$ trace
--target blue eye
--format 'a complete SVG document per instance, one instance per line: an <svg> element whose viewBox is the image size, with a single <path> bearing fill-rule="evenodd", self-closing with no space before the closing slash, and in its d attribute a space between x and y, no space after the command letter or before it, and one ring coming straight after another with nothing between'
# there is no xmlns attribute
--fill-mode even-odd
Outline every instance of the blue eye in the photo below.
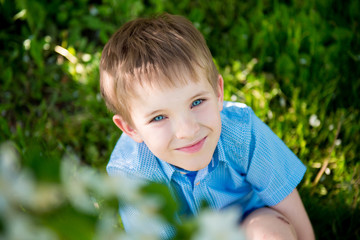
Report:
<svg viewBox="0 0 360 240"><path fill-rule="evenodd" d="M156 121L155 122L163 120L165 117L161 115L158 116L155 117L155 119L154 117L152 121Z"/></svg>
<svg viewBox="0 0 360 240"><path fill-rule="evenodd" d="M194 107L201 104L203 101L203 99L200 99L196 100L193 102L191 107Z"/></svg>

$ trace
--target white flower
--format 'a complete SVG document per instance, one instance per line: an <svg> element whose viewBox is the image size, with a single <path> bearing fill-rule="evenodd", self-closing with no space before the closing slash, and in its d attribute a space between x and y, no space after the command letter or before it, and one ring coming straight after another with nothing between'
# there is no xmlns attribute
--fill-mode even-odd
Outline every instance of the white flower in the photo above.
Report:
<svg viewBox="0 0 360 240"><path fill-rule="evenodd" d="M123 233L119 230L120 229L113 227L117 225L117 214L112 211L107 210L103 213L96 226L96 234L94 239L96 240L111 239L123 239Z"/></svg>
<svg viewBox="0 0 360 240"><path fill-rule="evenodd" d="M4 179L12 179L16 175L18 171L20 166L19 164L18 155L15 149L15 146L10 142L6 142L0 145L0 177Z"/></svg>
<svg viewBox="0 0 360 240"><path fill-rule="evenodd" d="M31 45L31 40L30 39L26 39L25 41L24 39L23 45L25 49L25 50L29 50Z"/></svg>
<svg viewBox="0 0 360 240"><path fill-rule="evenodd" d="M335 142L336 147L337 146L341 145L341 141L342 143L341 139L336 139Z"/></svg>
<svg viewBox="0 0 360 240"><path fill-rule="evenodd" d="M317 116L318 115L313 114L310 116L309 123L310 125L315 128L320 126L321 123Z"/></svg>
<svg viewBox="0 0 360 240"><path fill-rule="evenodd" d="M79 160L77 159L75 155L68 155L63 158L61 166L61 177L63 184L64 190L70 202L78 209L91 214L96 212L96 209L92 200L89 195L87 191L87 185L85 179L90 177L91 173L89 172L81 171L79 164Z"/></svg>
<svg viewBox="0 0 360 240"><path fill-rule="evenodd" d="M193 240L216 240L220 239L233 240L241 240L245 238L239 226L238 221L239 216L240 212L237 208L233 209L230 208L220 212L208 210L201 212L198 219L200 227L197 233L194 235Z"/></svg>
<svg viewBox="0 0 360 240"><path fill-rule="evenodd" d="M93 6L89 9L91 10L89 11L92 16L96 16L98 13L99 12L97 8Z"/></svg>
<svg viewBox="0 0 360 240"><path fill-rule="evenodd" d="M306 65L307 64L307 60L305 58L301 58L299 61L301 65Z"/></svg>
<svg viewBox="0 0 360 240"><path fill-rule="evenodd" d="M287 106L286 105L286 102L284 98L282 97L280 97L279 102L280 102L280 106L283 107Z"/></svg>
<svg viewBox="0 0 360 240"><path fill-rule="evenodd" d="M91 60L91 55L87 53L85 53L84 55L83 53L82 60L85 62L87 62Z"/></svg>
<svg viewBox="0 0 360 240"><path fill-rule="evenodd" d="M8 217L7 221L9 221L7 224L8 229L7 230L7 238L5 239L14 239L35 240L54 240L58 239L56 235L49 229L40 227L35 224L32 219L27 216L21 214L17 214Z"/></svg>

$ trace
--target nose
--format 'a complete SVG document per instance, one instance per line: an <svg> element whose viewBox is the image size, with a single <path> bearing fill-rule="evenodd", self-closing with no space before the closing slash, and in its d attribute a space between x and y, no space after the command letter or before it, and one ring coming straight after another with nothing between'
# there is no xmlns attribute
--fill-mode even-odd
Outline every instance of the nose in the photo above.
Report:
<svg viewBox="0 0 360 240"><path fill-rule="evenodd" d="M187 116L183 116L176 121L175 128L176 137L179 139L190 139L195 137L200 129L200 128L199 124L194 116L190 116L192 115L190 114Z"/></svg>

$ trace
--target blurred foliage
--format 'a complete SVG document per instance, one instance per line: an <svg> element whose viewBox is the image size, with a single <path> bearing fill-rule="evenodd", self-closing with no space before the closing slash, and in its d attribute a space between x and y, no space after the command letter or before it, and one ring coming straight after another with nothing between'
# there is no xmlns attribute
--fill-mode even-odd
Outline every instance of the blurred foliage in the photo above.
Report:
<svg viewBox="0 0 360 240"><path fill-rule="evenodd" d="M102 174L111 152L120 134L112 122L99 93L98 66L102 48L115 30L125 22L139 16L149 16L163 11L187 16L204 35L225 82L225 99L244 102L253 108L258 116L273 129L309 168L299 189L319 239L360 239L360 195L359 191L360 185L360 120L360 67L360 2L356 0L279 1L263 0L241 2L233 0L214 1L108 0L47 1L43 0L0 0L0 143L9 140L15 144L21 159L20 165L31 172L38 183L59 184L62 180L60 172L63 157L69 152L75 153L83 164L94 167ZM78 232L93 230L81 239L96 235L92 227L98 221L97 217L79 213L80 209L64 201L62 207L43 215L20 206L19 211L39 222L49 222L50 229L70 228L79 223ZM0 219L0 233L5 225L5 219ZM77 221L67 221L68 216L72 216ZM61 238L68 238L60 233Z"/></svg>
<svg viewBox="0 0 360 240"><path fill-rule="evenodd" d="M150 184L121 177L110 177L88 166L82 165L74 153L69 152L55 165L59 166L51 172L60 177L57 181L48 181L32 174L37 171L32 168L22 168L20 165L18 152L12 142L4 142L0 147L0 189L1 193L0 200L0 239L44 240L61 239L72 240L93 239L97 240L108 239L160 239L161 235L160 229L165 224L169 224L179 233L172 239L192 239L197 240L214 239L241 239L242 233L236 223L237 211L227 210L222 213L206 211L200 212L199 217L188 221L181 225L175 218L177 206L166 186L154 183ZM122 228L117 213L119 204L130 204L143 212L132 232L125 233ZM55 164L48 161L42 164L45 168L50 165L50 169ZM168 201L161 201L165 195ZM52 160L60 160L53 156ZM220 225L222 228L213 228ZM207 231L211 227L212 231Z"/></svg>

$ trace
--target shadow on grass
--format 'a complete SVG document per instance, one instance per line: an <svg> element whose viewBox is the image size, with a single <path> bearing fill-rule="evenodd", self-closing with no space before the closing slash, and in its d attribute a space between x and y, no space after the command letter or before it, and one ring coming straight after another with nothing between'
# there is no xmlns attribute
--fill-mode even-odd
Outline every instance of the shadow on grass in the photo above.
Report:
<svg viewBox="0 0 360 240"><path fill-rule="evenodd" d="M328 199L328 201L323 201L325 200L311 195L310 190L306 190L302 189L302 199L311 221L316 235L316 239L334 239L348 240L360 239L360 210L359 206L354 208L349 206L343 201L341 201L341 195L337 198ZM324 203L328 203L325 206Z"/></svg>

